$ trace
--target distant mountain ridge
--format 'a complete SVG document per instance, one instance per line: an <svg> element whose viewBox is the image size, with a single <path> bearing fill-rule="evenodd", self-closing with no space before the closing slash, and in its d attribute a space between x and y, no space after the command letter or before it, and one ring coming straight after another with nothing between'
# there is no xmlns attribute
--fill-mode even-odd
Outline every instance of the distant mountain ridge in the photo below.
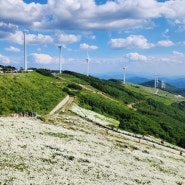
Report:
<svg viewBox="0 0 185 185"><path fill-rule="evenodd" d="M162 88L162 81L159 80L157 84L157 88L159 89L163 89L165 91L175 94L183 96L185 96L185 90L181 89L167 83L165 83L165 88ZM155 81L153 80L139 84L141 85L149 87L154 87L154 85Z"/></svg>
<svg viewBox="0 0 185 185"><path fill-rule="evenodd" d="M167 83L171 85L181 89L185 89L185 76L166 77L164 76L160 77L159 75L159 80L163 80ZM126 80L127 82L139 84L147 82L151 80L152 80L152 79L151 75L144 76L144 75L142 76L138 74L139 75L135 74L126 74ZM118 79L122 80L123 78L123 74L119 73L111 73L113 74L108 74L94 75L97 77L103 79Z"/></svg>
<svg viewBox="0 0 185 185"><path fill-rule="evenodd" d="M179 88L184 89L185 89L185 78L178 78L176 79L166 79L167 82Z"/></svg>

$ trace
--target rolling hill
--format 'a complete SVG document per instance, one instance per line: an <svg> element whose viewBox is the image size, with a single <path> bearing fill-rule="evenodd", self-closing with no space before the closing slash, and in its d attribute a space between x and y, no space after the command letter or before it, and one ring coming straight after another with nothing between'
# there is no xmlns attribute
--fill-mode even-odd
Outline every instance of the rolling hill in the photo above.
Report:
<svg viewBox="0 0 185 185"><path fill-rule="evenodd" d="M9 115L12 113L17 113L22 115L28 112L36 112L43 117L48 114L54 107L68 95L74 98L74 103L84 108L101 114L117 120L119 122L110 124L110 128L120 128L124 130L145 135L151 135L182 147L185 147L185 117L184 112L185 102L183 97L175 97L174 94L162 90L156 95L154 95L154 89L149 87L133 84L129 84L123 85L121 81L112 79L113 80L102 80L94 77L88 76L73 72L65 71L60 75L52 76L42 70L37 72L17 74L0 74L0 93L1 97L0 101L0 115Z"/></svg>
<svg viewBox="0 0 185 185"><path fill-rule="evenodd" d="M136 185L140 184L183 185L185 182L184 171L185 155L185 118L184 114L185 108L185 99L181 97L177 97L173 94L166 91L160 90L156 95L154 88L133 84L127 84L123 85L121 81L117 80L101 80L97 78L68 71L64 71L61 75L52 76L48 71L42 70L37 70L29 73L13 74L0 74L0 91L1 99L0 104L1 108L0 127L0 184L17 184L21 185L30 184L35 184L39 185L48 184L53 184L74 185L78 184L87 185ZM26 112L38 112L38 117L28 117Z"/></svg>

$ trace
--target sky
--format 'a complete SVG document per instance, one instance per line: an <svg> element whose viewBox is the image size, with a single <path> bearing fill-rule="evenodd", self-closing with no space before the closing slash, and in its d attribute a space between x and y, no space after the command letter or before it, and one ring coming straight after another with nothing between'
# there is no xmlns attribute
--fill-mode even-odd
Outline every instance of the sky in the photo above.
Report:
<svg viewBox="0 0 185 185"><path fill-rule="evenodd" d="M157 74L163 76L170 76L185 75L185 0L34 0L0 0L0 65L10 65L18 68L24 67L24 36L23 31L27 29L26 36L26 55L28 68L32 67L59 70L59 50L58 45L62 44L62 53L61 57L62 65L62 70L69 70L85 74L87 73L87 54L89 57L89 75L104 74L114 75L123 72L123 67L126 67L127 73L140 75L140 76Z"/></svg>

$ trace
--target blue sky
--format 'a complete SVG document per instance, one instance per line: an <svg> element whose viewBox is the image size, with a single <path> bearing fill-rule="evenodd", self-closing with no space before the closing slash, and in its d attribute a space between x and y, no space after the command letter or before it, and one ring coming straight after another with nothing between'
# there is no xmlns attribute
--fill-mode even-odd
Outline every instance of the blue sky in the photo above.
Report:
<svg viewBox="0 0 185 185"><path fill-rule="evenodd" d="M17 68L24 67L24 60L23 29L29 30L26 35L27 47L27 55L28 67L34 67L50 69L59 69L59 50L56 46L61 43L63 45L62 52L62 70L70 70L86 74L87 68L86 58L88 51L90 59L90 75L103 74L115 74L122 73L123 66L127 66L127 72L132 74L147 75L152 75L157 74L163 76L169 76L185 75L185 0L179 0L108 0L34 0L5 0L7 1L0 0L0 65L11 65Z"/></svg>

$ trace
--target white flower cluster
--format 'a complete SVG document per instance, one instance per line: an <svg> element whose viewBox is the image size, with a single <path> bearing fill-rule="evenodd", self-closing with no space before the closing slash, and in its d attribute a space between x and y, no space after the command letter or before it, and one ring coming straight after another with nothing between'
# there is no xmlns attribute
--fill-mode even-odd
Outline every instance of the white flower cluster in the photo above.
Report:
<svg viewBox="0 0 185 185"><path fill-rule="evenodd" d="M185 184L185 178L184 174L185 170L185 157L179 155L179 151L164 146L158 145L154 148L151 143L144 140L140 143L134 138L118 133L111 131L106 134L106 130L82 119L83 118L69 116L65 118L70 122L75 121L75 124L62 123L57 125L44 124L40 121L32 118L18 118L0 117L0 184L26 185L30 184L37 185L43 185L47 184L56 185L74 185L78 184L85 185L135 185L137 184L163 185Z"/></svg>
<svg viewBox="0 0 185 185"><path fill-rule="evenodd" d="M86 118L91 121L98 123L102 125L106 125L105 126L110 124L119 125L119 121L115 120L116 119L109 118L97 113L90 110L85 109L80 107L76 104L73 103L73 104L70 109L73 112L84 118Z"/></svg>

